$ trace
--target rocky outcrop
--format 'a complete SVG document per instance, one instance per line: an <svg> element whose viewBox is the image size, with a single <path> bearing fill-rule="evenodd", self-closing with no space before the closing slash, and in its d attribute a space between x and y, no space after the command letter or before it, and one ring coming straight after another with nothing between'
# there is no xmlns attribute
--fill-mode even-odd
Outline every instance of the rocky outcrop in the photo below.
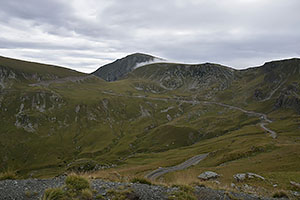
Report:
<svg viewBox="0 0 300 200"><path fill-rule="evenodd" d="M277 99L275 104L275 108L291 108L295 110L296 112L300 114L300 98L294 96L290 96L282 94L283 95L280 95L278 99Z"/></svg>
<svg viewBox="0 0 300 200"><path fill-rule="evenodd" d="M215 179L219 177L220 175L214 172L210 171L205 171L207 172L204 172L198 176L199 179L203 180L207 181L205 180Z"/></svg>
<svg viewBox="0 0 300 200"><path fill-rule="evenodd" d="M112 192L119 193L123 191L129 191L131 195L127 199L136 200L134 199L145 200L166 200L172 198L176 192L181 192L180 188L176 187L167 187L159 185L151 185L136 183L128 183L114 182L106 181L98 179L92 179L91 182L91 187L93 190L93 194L91 199L111 199L110 195ZM63 186L64 184L65 177L56 177L58 178L40 180L42 179L11 180L0 181L0 199L12 200L17 199L24 199L37 200L41 198L45 190L49 188L58 188ZM265 198L243 193L239 193L227 192L223 190L216 190L204 187L195 186L194 189L194 194L197 199L210 200L210 199L229 200L233 199L256 200L260 199L265 200L272 199L270 198Z"/></svg>
<svg viewBox="0 0 300 200"><path fill-rule="evenodd" d="M254 99L259 101L263 100L265 95L264 94L262 90L263 89L256 89L254 92Z"/></svg>
<svg viewBox="0 0 300 200"><path fill-rule="evenodd" d="M248 172L246 173L239 173L234 175L233 177L234 177L236 181L241 182L246 180L247 179L251 179L255 178L263 180L265 180L265 178L257 174Z"/></svg>
<svg viewBox="0 0 300 200"><path fill-rule="evenodd" d="M300 96L298 95L299 91L299 85L295 83L289 85L283 89L280 95L276 100L275 106L274 104L275 109L282 108L289 108L294 110L298 113L300 114Z"/></svg>
<svg viewBox="0 0 300 200"><path fill-rule="evenodd" d="M209 91L214 93L218 91L223 90L229 87L235 76L234 73L236 71L230 68L215 64L208 63L196 65L191 65L171 63L157 63L155 64L147 65L142 68L136 70L130 75L134 78L147 79L155 82L159 85L166 90L174 90L180 88L186 90L202 90L209 89Z"/></svg>
<svg viewBox="0 0 300 200"><path fill-rule="evenodd" d="M295 187L299 189L300 189L300 183L294 182L295 181L290 181L290 184Z"/></svg>

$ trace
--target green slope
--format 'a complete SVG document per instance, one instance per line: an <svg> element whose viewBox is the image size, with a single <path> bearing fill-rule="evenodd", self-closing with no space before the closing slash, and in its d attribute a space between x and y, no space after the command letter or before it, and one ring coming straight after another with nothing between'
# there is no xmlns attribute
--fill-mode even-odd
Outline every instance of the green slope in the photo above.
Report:
<svg viewBox="0 0 300 200"><path fill-rule="evenodd" d="M16 170L20 177L44 177L57 175L69 170L96 170L104 166L118 165L112 170L117 170L123 175L142 175L160 166L168 166L177 164L194 155L211 152L210 157L193 168L180 172L175 172L176 176L166 175L165 182L180 182L185 175L192 174L191 182L196 180L196 174L209 169L223 173L225 182L232 182L232 174L245 171L253 171L269 177L287 187L289 177L295 176L295 181L299 181L299 171L300 157L294 153L299 150L299 114L298 109L300 92L300 62L296 59L268 63L261 67L239 71L213 64L194 65L170 64L151 64L137 69L122 80L110 82L63 68L20 61L4 58L0 61L1 81L0 110L0 152L1 172L10 169ZM216 101L248 110L267 114L273 122L267 126L278 133L278 138L272 140L260 126L261 120L257 115L249 115L242 111L217 104ZM281 162L276 162L276 156L281 158ZM74 77L87 77L80 80ZM47 84L40 84L50 80Z"/></svg>

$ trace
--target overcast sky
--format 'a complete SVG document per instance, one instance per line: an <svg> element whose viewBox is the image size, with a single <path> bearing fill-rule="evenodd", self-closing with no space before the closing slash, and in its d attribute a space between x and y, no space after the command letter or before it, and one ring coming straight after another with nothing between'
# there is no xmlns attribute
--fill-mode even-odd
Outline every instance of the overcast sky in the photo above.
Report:
<svg viewBox="0 0 300 200"><path fill-rule="evenodd" d="M237 68L243 68L260 65L270 60L294 57L300 57L300 0L295 0L0 0L0 55L16 58L59 65L86 72L92 72L102 65L132 53L139 52L147 53L173 61L192 63L214 62Z"/></svg>

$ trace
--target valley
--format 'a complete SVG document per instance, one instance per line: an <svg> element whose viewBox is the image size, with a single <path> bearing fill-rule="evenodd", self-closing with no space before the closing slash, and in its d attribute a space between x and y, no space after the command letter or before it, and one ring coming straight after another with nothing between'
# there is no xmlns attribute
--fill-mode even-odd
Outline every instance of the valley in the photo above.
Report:
<svg viewBox="0 0 300 200"><path fill-rule="evenodd" d="M115 181L125 182L135 177L148 177L153 183L171 185L181 184L190 185L194 183L231 190L235 190L268 196L272 190L300 191L289 182L300 182L300 78L300 59L293 59L269 62L259 67L255 67L244 70L237 70L221 65L209 63L194 65L154 61L155 57L147 55L133 54L121 59L121 66L128 66L115 76L111 76L119 66L119 62L111 68L105 67L105 72L99 77L97 73L85 74L64 68L0 57L0 160L1 164L0 173L12 171L19 178L51 178L70 172L83 173L91 177ZM264 177L266 181L255 179L243 182L236 181L233 175L247 172L255 173ZM216 181L199 181L198 175L206 171L214 171L221 175ZM180 164L197 155L205 155L205 159L201 156L199 162L189 162L183 165ZM141 66L137 67L139 63L149 62ZM154 175L148 176L154 171Z"/></svg>

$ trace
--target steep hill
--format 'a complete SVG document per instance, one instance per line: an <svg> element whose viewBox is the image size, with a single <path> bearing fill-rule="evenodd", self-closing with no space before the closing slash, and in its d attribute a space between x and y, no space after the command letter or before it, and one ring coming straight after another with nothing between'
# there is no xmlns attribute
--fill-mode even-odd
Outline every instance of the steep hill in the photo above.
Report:
<svg viewBox="0 0 300 200"><path fill-rule="evenodd" d="M43 81L47 81L61 79L65 78L70 77L70 79L76 77L82 77L88 75L83 73L68 69L68 68L61 67L50 65L32 62L30 62L14 59L3 57L0 56L0 89L2 89L11 86L12 82L19 82L34 83Z"/></svg>
<svg viewBox="0 0 300 200"><path fill-rule="evenodd" d="M189 92L196 91L207 97L214 95L218 92L230 87L235 78L235 70L228 67L223 66L209 63L197 65L193 65L170 63L156 63L154 64L146 65L133 71L129 76L130 79L137 79L139 84L137 84L137 88L147 88L147 84L142 84L145 80L149 81L153 84L157 84L157 89L153 88L152 91L158 93L164 91L171 91L173 90Z"/></svg>

